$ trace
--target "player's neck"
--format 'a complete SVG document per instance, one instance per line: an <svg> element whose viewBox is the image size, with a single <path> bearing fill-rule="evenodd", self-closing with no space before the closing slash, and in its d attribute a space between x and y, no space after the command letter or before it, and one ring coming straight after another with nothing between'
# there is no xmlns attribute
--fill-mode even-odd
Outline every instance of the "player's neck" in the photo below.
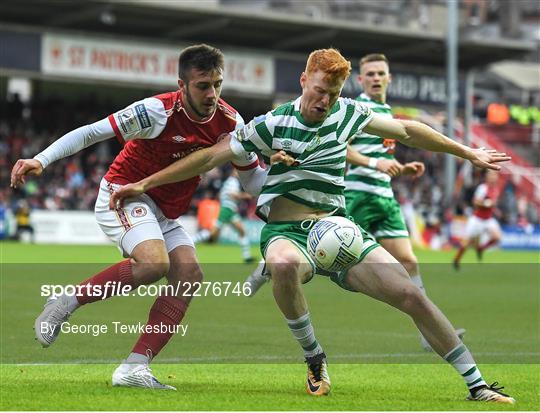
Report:
<svg viewBox="0 0 540 413"><path fill-rule="evenodd" d="M378 103L386 104L386 95L370 95L366 93L366 97L367 95L369 99Z"/></svg>

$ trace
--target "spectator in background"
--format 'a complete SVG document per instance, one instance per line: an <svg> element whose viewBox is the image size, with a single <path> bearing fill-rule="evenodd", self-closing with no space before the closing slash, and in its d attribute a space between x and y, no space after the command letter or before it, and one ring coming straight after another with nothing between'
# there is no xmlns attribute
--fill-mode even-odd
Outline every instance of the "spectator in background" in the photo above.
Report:
<svg viewBox="0 0 540 413"><path fill-rule="evenodd" d="M26 201L20 201L18 206L15 212L16 228L15 236L14 238L19 241L26 242L34 242L34 229L31 223L30 215L31 211L29 205Z"/></svg>

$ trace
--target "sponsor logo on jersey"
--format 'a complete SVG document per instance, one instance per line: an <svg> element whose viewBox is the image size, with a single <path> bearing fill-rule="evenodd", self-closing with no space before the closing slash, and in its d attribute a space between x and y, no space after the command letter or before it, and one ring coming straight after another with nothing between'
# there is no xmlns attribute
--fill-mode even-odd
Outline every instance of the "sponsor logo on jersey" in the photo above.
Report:
<svg viewBox="0 0 540 413"><path fill-rule="evenodd" d="M118 113L119 125L122 130L124 134L129 135L134 134L141 131L139 124L137 121L136 116L133 109L129 108L125 110Z"/></svg>
<svg viewBox="0 0 540 413"><path fill-rule="evenodd" d="M147 215L147 211L145 207L139 206L140 207L135 207L131 212L131 216L135 218L138 218L143 217Z"/></svg>
<svg viewBox="0 0 540 413"><path fill-rule="evenodd" d="M180 159L185 157L192 153L201 149L203 149L203 146L195 146L185 150L187 151L173 153L172 156L173 159Z"/></svg>
<svg viewBox="0 0 540 413"><path fill-rule="evenodd" d="M243 128L236 131L235 132L236 139L239 141L244 141L246 140L246 136L244 128Z"/></svg>
<svg viewBox="0 0 540 413"><path fill-rule="evenodd" d="M139 104L135 106L135 108L139 122L141 126L142 129L151 127L151 123L146 108L144 104Z"/></svg>
<svg viewBox="0 0 540 413"><path fill-rule="evenodd" d="M178 136L173 136L172 139L176 142L180 143L186 141L186 138L180 135L176 135Z"/></svg>

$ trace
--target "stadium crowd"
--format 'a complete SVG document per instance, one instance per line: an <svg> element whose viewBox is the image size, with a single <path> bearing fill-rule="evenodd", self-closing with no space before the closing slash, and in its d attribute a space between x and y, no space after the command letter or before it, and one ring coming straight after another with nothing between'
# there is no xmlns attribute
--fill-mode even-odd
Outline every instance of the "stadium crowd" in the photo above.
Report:
<svg viewBox="0 0 540 413"><path fill-rule="evenodd" d="M0 204L16 211L21 200L25 200L31 209L64 210L93 210L99 183L107 168L120 149L120 145L114 138L93 146L49 166L48 173L37 179L30 179L21 190L9 189L9 173L14 162L20 158L29 158L70 130L104 117L118 109L111 101L102 101L89 94L74 102L67 102L58 97L37 98L24 105L16 94L1 103L0 114ZM420 215L428 226L438 226L454 215L467 213L475 188L481 180L480 174L473 171L473 180L463 180L463 173L458 174L452 208L448 208L443 198L444 172L444 155L415 150L399 144L396 154L400 162L423 161L426 167L426 173L416 181L406 177L396 179L393 186L400 203ZM539 219L534 208L529 206L512 179L506 179L498 207L498 217L503 224L538 223ZM229 173L228 166L208 172L203 177L189 214L196 215L197 201L203 198L215 198L222 183ZM253 217L255 201L243 203L241 210L243 216ZM463 171L461 162L457 171Z"/></svg>

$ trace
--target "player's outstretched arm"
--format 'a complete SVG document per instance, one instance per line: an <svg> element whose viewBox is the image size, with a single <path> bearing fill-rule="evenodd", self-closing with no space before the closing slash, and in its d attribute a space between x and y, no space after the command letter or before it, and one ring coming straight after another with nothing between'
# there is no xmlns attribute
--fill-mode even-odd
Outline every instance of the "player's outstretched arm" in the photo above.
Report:
<svg viewBox="0 0 540 413"><path fill-rule="evenodd" d="M435 152L442 152L451 154L468 160L476 166L480 168L498 170L501 168L497 163L512 159L504 153L492 150L482 148L474 149L454 141L424 124L419 122L385 118L375 115L364 129L368 133L395 139L408 146L424 149Z"/></svg>
<svg viewBox="0 0 540 413"><path fill-rule="evenodd" d="M403 167L400 162L395 159L389 159L369 157L358 152L350 145L348 145L346 159L348 163L355 166L359 166L371 168L387 174L391 177L397 177L402 173Z"/></svg>
<svg viewBox="0 0 540 413"><path fill-rule="evenodd" d="M11 174L10 185L12 188L16 188L20 185L24 185L26 176L38 176L42 174L43 170L43 166L38 160L34 159L19 159L15 164L12 169Z"/></svg>
<svg viewBox="0 0 540 413"><path fill-rule="evenodd" d="M25 176L39 176L48 165L58 160L74 154L87 147L94 144L114 137L114 131L107 118L106 118L91 124L80 127L65 134L32 159L19 159L12 168L11 177L11 186L15 188L25 183Z"/></svg>

